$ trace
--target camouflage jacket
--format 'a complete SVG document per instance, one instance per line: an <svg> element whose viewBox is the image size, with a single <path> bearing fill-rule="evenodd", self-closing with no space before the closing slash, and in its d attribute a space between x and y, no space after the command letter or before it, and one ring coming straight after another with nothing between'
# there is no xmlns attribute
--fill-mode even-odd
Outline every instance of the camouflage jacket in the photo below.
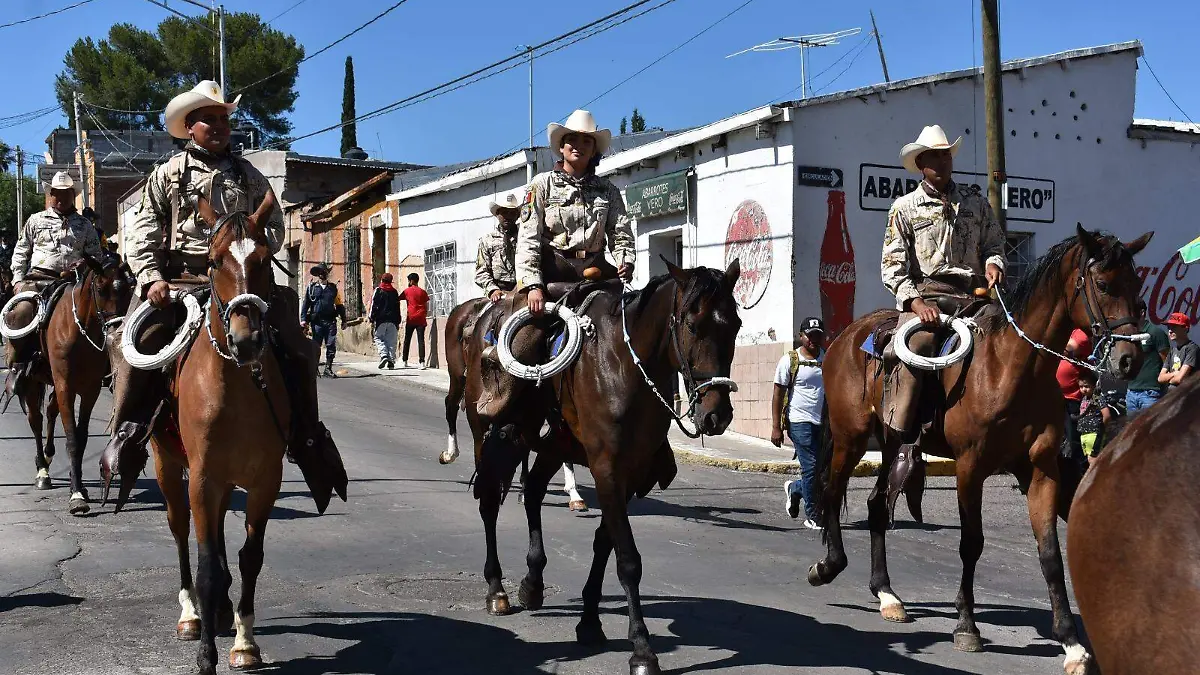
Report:
<svg viewBox="0 0 1200 675"><path fill-rule="evenodd" d="M916 285L924 278L934 276L981 276L990 263L1004 270L1004 236L985 198L975 186L963 187L953 183L948 187L949 215L943 201L929 195L921 187L897 199L890 209L883 247L881 270L884 284L897 298L897 308L903 310L908 302L921 296Z"/></svg>
<svg viewBox="0 0 1200 675"><path fill-rule="evenodd" d="M236 211L255 212L271 188L266 178L246 160L228 156L218 157L190 144L187 149L175 154L165 163L156 167L149 177L143 190L142 202L133 222L126 231L127 259L140 284L144 286L163 278L164 252L169 249L190 256L205 256L209 252L206 227L196 214L196 199L198 195L210 196L215 211L220 214ZM267 216L266 233L273 253L279 251L284 237L284 227L281 209L276 208Z"/></svg>
<svg viewBox="0 0 1200 675"><path fill-rule="evenodd" d="M541 246L544 241L557 250L567 252L579 251L596 252L603 251L606 244L617 266L635 263L635 240L621 193L610 181L593 173L579 180L560 170L535 175L527 193L516 244L516 277L521 286L544 284L541 272Z"/></svg>
<svg viewBox="0 0 1200 675"><path fill-rule="evenodd" d="M507 234L498 226L480 239L476 263L475 282L487 296L496 290L511 290L515 285L515 255L516 233Z"/></svg>
<svg viewBox="0 0 1200 675"><path fill-rule="evenodd" d="M11 267L14 283L22 281L31 268L39 268L57 273L69 268L82 259L84 252L98 260L101 256L99 237L91 222L76 212L63 217L51 208L30 216L20 231L16 245L12 253Z"/></svg>

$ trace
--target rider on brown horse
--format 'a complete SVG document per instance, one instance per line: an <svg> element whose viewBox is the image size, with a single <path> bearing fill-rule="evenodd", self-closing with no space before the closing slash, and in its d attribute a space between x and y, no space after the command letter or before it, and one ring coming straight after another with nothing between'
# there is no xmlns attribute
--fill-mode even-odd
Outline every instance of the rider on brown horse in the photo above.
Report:
<svg viewBox="0 0 1200 675"><path fill-rule="evenodd" d="M475 281L491 302L496 303L503 300L505 293L513 291L516 284L515 261L515 251L518 223L521 213L521 206L513 195L509 195L504 204L493 202L488 206L491 213L498 220L495 229L480 239L476 263Z"/></svg>
<svg viewBox="0 0 1200 675"><path fill-rule="evenodd" d="M229 153L230 129L229 115L239 102L226 103L218 84L206 80L172 100L166 110L166 127L175 138L190 139L186 148L155 169L147 181L140 210L126 234L130 265L139 283L139 297L160 309L171 303L171 279L195 286L206 281L210 231L197 211L197 197L208 199L219 213L247 212L252 223L263 221L272 253L281 248L284 231L282 216L266 178L250 163ZM328 432L319 420L313 351L299 324L296 298L276 287L266 317L293 406L291 437L288 450L309 480L311 470L323 471L322 455L337 452ZM114 397L113 435L102 457L102 470L109 476L119 472L122 477L122 493L145 464L145 448L157 407L169 392L160 371L134 369L118 353ZM154 312L137 339L143 354L160 350L174 337L178 323L172 323L172 313ZM244 255L244 247L232 246L231 255ZM141 303L131 302L131 312Z"/></svg>
<svg viewBox="0 0 1200 675"><path fill-rule="evenodd" d="M21 230L12 255L13 292L41 291L81 261L85 253L97 260L102 258L100 243L92 223L76 212L74 182L67 172L57 172L48 187L47 209L31 215ZM9 341L5 354L10 372L6 395L11 396L19 392L35 358L38 347L37 333ZM18 302L5 318L7 325L14 329L24 327L34 320L37 307L34 302Z"/></svg>
<svg viewBox="0 0 1200 675"><path fill-rule="evenodd" d="M881 268L883 282L896 297L898 310L915 314L928 326L938 326L940 313L952 314L972 301L973 290L985 283L989 289L1004 280L1004 235L987 202L977 189L960 186L952 180L953 160L962 138L950 144L940 125L926 126L916 141L902 147L901 161L909 171L924 175L919 188L897 199L890 209L884 243ZM891 512L900 492L905 490L914 518L921 519L920 500L924 482L924 465L919 449L921 429L932 422L932 406L921 404L923 373L896 362L889 363L891 369L886 380L881 419L903 442L889 478L888 505ZM930 352L935 348L933 332L916 333L908 345L916 353Z"/></svg>

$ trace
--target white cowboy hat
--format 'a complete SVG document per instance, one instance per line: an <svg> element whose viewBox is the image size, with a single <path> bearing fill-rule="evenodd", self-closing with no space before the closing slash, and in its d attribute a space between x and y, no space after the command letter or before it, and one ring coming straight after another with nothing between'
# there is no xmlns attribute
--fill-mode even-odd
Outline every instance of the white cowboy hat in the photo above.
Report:
<svg viewBox="0 0 1200 675"><path fill-rule="evenodd" d="M601 154L607 151L611 141L611 132L607 129L598 129L593 115L587 110L575 110L564 124L550 123L547 128L550 147L553 152L558 153L561 146L563 136L570 133L580 133L590 135L595 139L596 153Z"/></svg>
<svg viewBox="0 0 1200 675"><path fill-rule="evenodd" d="M238 107L241 96L237 96L232 103L227 103L221 87L215 81L205 80L198 83L192 90L177 95L168 103L165 113L165 125L167 130L173 137L181 139L188 139L189 135L186 127L186 118L189 113L197 109L212 106L224 106L230 114Z"/></svg>
<svg viewBox="0 0 1200 675"><path fill-rule="evenodd" d="M925 151L933 149L948 149L952 156L956 155L962 139L961 135L954 143L950 143L943 129L938 125L931 125L924 128L915 142L907 144L901 149L900 156L903 166L909 171L915 173L922 173L915 163L918 155Z"/></svg>
<svg viewBox="0 0 1200 675"><path fill-rule="evenodd" d="M509 194L505 199L504 203L498 203L494 201L489 203L489 211L494 217L500 209L519 209L523 206L514 194Z"/></svg>
<svg viewBox="0 0 1200 675"><path fill-rule="evenodd" d="M65 189L74 189L74 181L68 172L60 171L54 174L51 181L47 185L48 188L52 190Z"/></svg>

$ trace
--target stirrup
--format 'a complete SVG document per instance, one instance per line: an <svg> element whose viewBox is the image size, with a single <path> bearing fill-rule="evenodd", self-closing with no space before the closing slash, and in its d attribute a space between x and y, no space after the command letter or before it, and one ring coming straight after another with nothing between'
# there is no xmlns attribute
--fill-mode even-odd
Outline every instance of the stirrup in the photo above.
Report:
<svg viewBox="0 0 1200 675"><path fill-rule="evenodd" d="M905 494L910 513L916 522L923 523L922 501L925 483L926 463L916 447L906 444L892 464L889 471L886 500L889 517L889 528L895 525L895 506L901 493Z"/></svg>

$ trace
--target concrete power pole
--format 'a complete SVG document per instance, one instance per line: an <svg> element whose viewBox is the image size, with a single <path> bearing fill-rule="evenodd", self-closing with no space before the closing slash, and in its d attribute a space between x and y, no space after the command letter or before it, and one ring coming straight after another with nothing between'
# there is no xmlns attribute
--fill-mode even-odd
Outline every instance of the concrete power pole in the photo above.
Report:
<svg viewBox="0 0 1200 675"><path fill-rule="evenodd" d="M531 184L533 179L535 170L536 154L534 150L534 56L533 46L523 45L517 45L516 50L527 52L529 67L529 104L528 108L529 118L528 123L529 143L528 147L530 157L526 164L527 184Z"/></svg>
<svg viewBox="0 0 1200 675"><path fill-rule="evenodd" d="M82 129L80 115L80 101L79 93L75 92L73 97L74 107L75 126L80 176L82 204L81 209L89 207L89 186L86 159L86 152L82 133Z"/></svg>
<svg viewBox="0 0 1200 675"><path fill-rule="evenodd" d="M981 0L982 14L983 70L986 110L986 143L989 179L988 186L988 199L994 214L1003 231L1007 233L1004 192L1007 182L1004 148L1004 111L1000 49L998 9L997 0Z"/></svg>
<svg viewBox="0 0 1200 675"><path fill-rule="evenodd" d="M891 82L881 41L881 37L878 31L875 18L872 10L869 11L872 25L872 31L875 38L880 59L885 82Z"/></svg>
<svg viewBox="0 0 1200 675"><path fill-rule="evenodd" d="M15 231L19 232L23 224L23 207L24 153L20 146L16 146L17 176L16 209L17 217L17 222Z"/></svg>
<svg viewBox="0 0 1200 675"><path fill-rule="evenodd" d="M223 5L217 7L219 39L219 65L220 83L223 95L228 97L229 93L226 83L226 44L225 21L225 11Z"/></svg>

